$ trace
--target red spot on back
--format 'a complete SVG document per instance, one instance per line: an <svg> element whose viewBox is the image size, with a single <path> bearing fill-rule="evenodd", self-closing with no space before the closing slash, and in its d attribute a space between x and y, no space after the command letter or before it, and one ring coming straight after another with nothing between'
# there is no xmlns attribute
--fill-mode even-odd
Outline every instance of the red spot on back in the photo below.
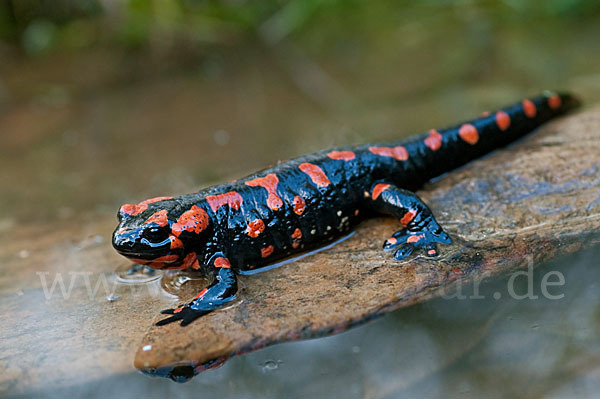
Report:
<svg viewBox="0 0 600 399"><path fill-rule="evenodd" d="M183 213L171 227L173 234L178 237L184 230L192 233L198 234L207 228L209 224L209 217L205 210L194 204L191 209Z"/></svg>
<svg viewBox="0 0 600 399"><path fill-rule="evenodd" d="M167 211L168 210L164 209L156 212L148 218L145 222L145 224L154 223L155 223L162 227L162 226L166 226L168 223L167 215Z"/></svg>
<svg viewBox="0 0 600 399"><path fill-rule="evenodd" d="M309 176L313 183L320 187L327 187L331 182L323 171L320 167L314 164L308 163L303 163L298 166L301 171Z"/></svg>
<svg viewBox="0 0 600 399"><path fill-rule="evenodd" d="M526 99L522 101L523 110L526 116L530 118L531 118L535 117L537 113L537 109L534 103L528 99Z"/></svg>
<svg viewBox="0 0 600 399"><path fill-rule="evenodd" d="M417 211L413 209L412 209L405 213L405 214L400 221L404 226L406 226L413 220L417 213Z"/></svg>
<svg viewBox="0 0 600 399"><path fill-rule="evenodd" d="M274 245L270 245L266 247L261 249L261 255L264 259L265 258L269 256L273 253L274 249Z"/></svg>
<svg viewBox="0 0 600 399"><path fill-rule="evenodd" d="M222 206L227 205L231 208L236 210L240 208L241 204L243 203L243 199L240 194L234 191L229 192L217 195L207 196L206 199L213 212L217 212L218 209Z"/></svg>
<svg viewBox="0 0 600 399"><path fill-rule="evenodd" d="M561 106L562 102L562 101L559 95L553 95L547 98L549 107L554 110L559 108Z"/></svg>
<svg viewBox="0 0 600 399"><path fill-rule="evenodd" d="M305 206L306 206L305 202L303 198L299 196L295 196L293 200L294 213L298 215L302 215L305 210Z"/></svg>
<svg viewBox="0 0 600 399"><path fill-rule="evenodd" d="M490 116L490 112L488 111L484 111L480 114L481 115L479 116L484 118Z"/></svg>
<svg viewBox="0 0 600 399"><path fill-rule="evenodd" d="M507 130L510 126L511 122L510 117L506 112L502 111L498 111L495 116L496 122L497 125L500 130L503 131Z"/></svg>
<svg viewBox="0 0 600 399"><path fill-rule="evenodd" d="M267 176L260 178L256 178L252 180L246 181L245 184L252 187L261 187L267 190L268 196L267 201L267 205L270 209L274 210L278 210L283 204L282 199L278 196L276 191L279 180L275 174L268 174Z"/></svg>
<svg viewBox="0 0 600 399"><path fill-rule="evenodd" d="M459 135L461 138L463 140L469 144L473 145L477 143L479 139L479 135L476 128L471 124L465 124L460 127L459 131Z"/></svg>
<svg viewBox="0 0 600 399"><path fill-rule="evenodd" d="M248 224L248 229L247 227L246 232L250 237L254 238L258 237L265 229L265 225L262 219L257 219L252 221Z"/></svg>
<svg viewBox="0 0 600 399"><path fill-rule="evenodd" d="M376 185L375 185L374 189L373 187L372 199L375 200L379 197L380 194L388 188L391 186L389 184L385 184L381 183Z"/></svg>
<svg viewBox="0 0 600 399"><path fill-rule="evenodd" d="M455 267L451 270L454 270L452 271L458 274L463 274L463 272L460 268L456 267Z"/></svg>
<svg viewBox="0 0 600 399"><path fill-rule="evenodd" d="M332 151L327 154L327 155L330 159L337 160L351 161L351 160L355 159L356 156L354 152L350 151Z"/></svg>
<svg viewBox="0 0 600 399"><path fill-rule="evenodd" d="M433 129L430 132L429 136L425 139L425 145L431 149L433 151L437 151L442 145L442 136L437 130Z"/></svg>
<svg viewBox="0 0 600 399"><path fill-rule="evenodd" d="M397 243L397 239L395 237L391 237L387 239L387 243L391 245L393 245Z"/></svg>
<svg viewBox="0 0 600 399"><path fill-rule="evenodd" d="M377 155L388 157L392 157L400 161L406 161L409 157L408 151L402 146L397 146L395 147L369 147L369 151Z"/></svg>
<svg viewBox="0 0 600 399"><path fill-rule="evenodd" d="M300 229L298 228L296 228L291 236L292 238L297 239L302 237L302 233Z"/></svg>
<svg viewBox="0 0 600 399"><path fill-rule="evenodd" d="M157 197L145 200L137 204L125 204L120 208L120 212L124 214L131 215L136 215L148 209L148 204L158 202L164 200L172 199L174 197L165 196Z"/></svg>
<svg viewBox="0 0 600 399"><path fill-rule="evenodd" d="M214 262L214 266L218 268L230 268L231 266L231 265L228 259L224 257L217 257Z"/></svg>
<svg viewBox="0 0 600 399"><path fill-rule="evenodd" d="M298 248L300 245L300 240L302 237L302 233L300 229L298 228L296 228L292 234L291 236L293 240L292 245L293 248Z"/></svg>

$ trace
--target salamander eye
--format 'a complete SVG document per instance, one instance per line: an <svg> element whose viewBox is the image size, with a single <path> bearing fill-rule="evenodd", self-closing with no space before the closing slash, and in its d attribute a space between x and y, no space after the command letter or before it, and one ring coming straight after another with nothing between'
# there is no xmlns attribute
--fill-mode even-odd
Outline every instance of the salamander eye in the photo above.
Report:
<svg viewBox="0 0 600 399"><path fill-rule="evenodd" d="M162 242L168 238L169 234L167 230L163 228L158 226L153 226L155 227L146 228L143 233L143 237L149 241L153 243L158 243Z"/></svg>

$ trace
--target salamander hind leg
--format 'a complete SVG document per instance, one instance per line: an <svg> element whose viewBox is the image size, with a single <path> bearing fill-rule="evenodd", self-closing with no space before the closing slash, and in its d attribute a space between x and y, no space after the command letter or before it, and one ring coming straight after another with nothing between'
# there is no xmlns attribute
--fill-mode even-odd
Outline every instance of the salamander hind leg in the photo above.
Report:
<svg viewBox="0 0 600 399"><path fill-rule="evenodd" d="M219 253L213 256L210 261L213 280L211 284L200 292L190 303L181 306L175 309L169 309L161 311L162 314L167 314L172 316L155 323L159 326L181 320L181 326L185 326L200 317L222 307L227 303L234 299L237 291L237 279L228 260L224 255Z"/></svg>
<svg viewBox="0 0 600 399"><path fill-rule="evenodd" d="M437 222L430 210L418 196L414 193L384 182L377 182L371 187L370 194L369 206L376 211L398 217L404 227L385 241L383 248L390 251L395 251L394 259L401 260L411 255L416 250L423 250L428 257L438 256L437 243L449 244L453 241Z"/></svg>

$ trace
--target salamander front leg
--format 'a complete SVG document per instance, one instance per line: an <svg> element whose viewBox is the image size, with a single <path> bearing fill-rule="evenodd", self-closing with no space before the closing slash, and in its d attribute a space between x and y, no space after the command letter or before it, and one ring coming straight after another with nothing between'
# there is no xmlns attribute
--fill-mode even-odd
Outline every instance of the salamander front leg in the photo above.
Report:
<svg viewBox="0 0 600 399"><path fill-rule="evenodd" d="M413 253L415 249L424 250L427 256L432 257L438 255L437 243L450 244L452 240L436 221L430 210L416 194L384 182L377 182L371 188L371 194L369 204L376 211L398 217L405 228L398 231L385 241L383 248L390 251L395 251L394 259L401 260Z"/></svg>
<svg viewBox="0 0 600 399"><path fill-rule="evenodd" d="M234 299L237 291L237 278L230 265L228 259L221 254L217 254L211 258L213 277L213 281L208 287L204 289L189 303L181 306L175 309L169 309L161 311L161 313L172 315L172 316L157 322L156 325L161 326L176 321L181 320L181 326L185 326L200 317L222 307L227 303Z"/></svg>

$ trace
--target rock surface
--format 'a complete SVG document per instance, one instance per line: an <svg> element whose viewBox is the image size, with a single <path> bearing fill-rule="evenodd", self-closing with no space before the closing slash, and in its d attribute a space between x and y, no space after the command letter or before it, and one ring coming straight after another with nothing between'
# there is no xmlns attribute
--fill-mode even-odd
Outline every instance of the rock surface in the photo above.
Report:
<svg viewBox="0 0 600 399"><path fill-rule="evenodd" d="M160 327L149 327L135 356L135 366L147 372L183 380L204 369L218 365L229 357L277 343L336 333L394 310L440 295L457 284L508 273L532 262L536 263L600 243L600 108L554 121L522 141L475 162L427 186L419 193L437 216L438 221L454 239L454 244L440 247L442 255L439 259L418 258L399 264L380 249L384 240L398 228L394 219L373 219L362 224L351 237L331 248L258 275L241 277L243 288L238 302L227 308L210 314L184 328L175 323ZM192 297L199 286L190 281L186 288ZM154 318L153 323L165 317L161 315Z"/></svg>

